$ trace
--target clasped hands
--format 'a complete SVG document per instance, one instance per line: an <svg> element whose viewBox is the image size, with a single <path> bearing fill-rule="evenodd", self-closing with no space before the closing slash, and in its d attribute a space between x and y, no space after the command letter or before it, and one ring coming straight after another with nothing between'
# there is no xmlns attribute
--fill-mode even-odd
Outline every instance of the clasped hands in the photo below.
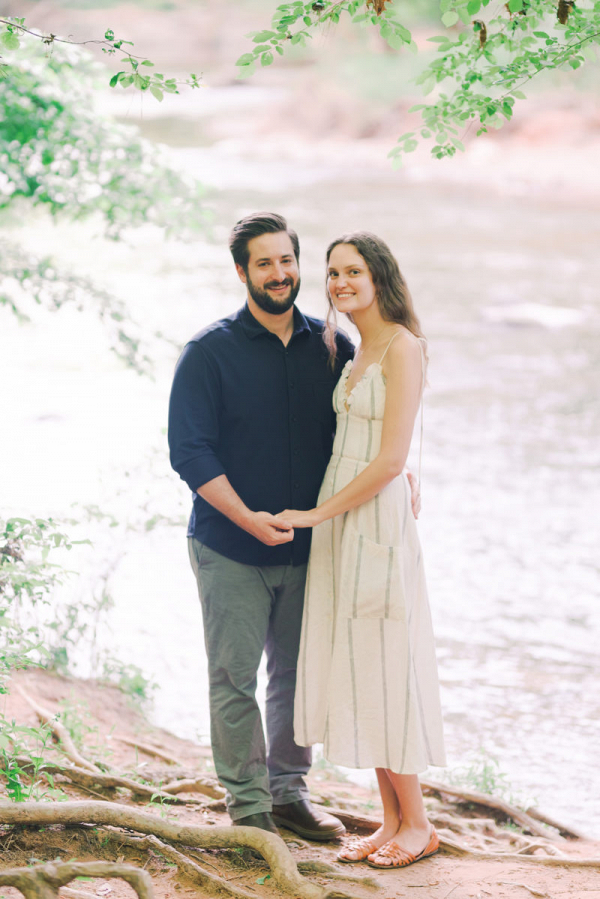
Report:
<svg viewBox="0 0 600 899"><path fill-rule="evenodd" d="M318 507L308 510L284 510L276 515L265 512L250 513L250 520L247 530L266 545L273 546L292 541L294 537L294 528L313 528L326 519ZM421 499L418 479L410 472L406 472L411 490L411 504L414 517L418 518L421 507Z"/></svg>

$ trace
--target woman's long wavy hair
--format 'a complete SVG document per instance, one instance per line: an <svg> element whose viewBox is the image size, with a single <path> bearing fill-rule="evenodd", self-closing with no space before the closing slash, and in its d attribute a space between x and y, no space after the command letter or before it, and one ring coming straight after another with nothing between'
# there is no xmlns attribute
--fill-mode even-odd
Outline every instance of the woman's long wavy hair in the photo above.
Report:
<svg viewBox="0 0 600 899"><path fill-rule="evenodd" d="M376 298L381 316L384 320L401 324L417 337L423 338L420 322L414 310L411 295L395 258L386 243L374 234L366 231L357 231L343 235L328 246L326 256L327 267L333 250L339 244L349 244L354 246L369 268L376 293ZM328 310L323 336L330 355L329 364L334 367L337 354L336 332L337 322L336 309L327 290Z"/></svg>

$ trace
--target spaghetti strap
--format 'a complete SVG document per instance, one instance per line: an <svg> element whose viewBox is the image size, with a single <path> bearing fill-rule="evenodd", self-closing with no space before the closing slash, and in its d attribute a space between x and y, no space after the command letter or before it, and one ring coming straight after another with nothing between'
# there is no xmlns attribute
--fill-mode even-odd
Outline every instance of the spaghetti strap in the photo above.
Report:
<svg viewBox="0 0 600 899"><path fill-rule="evenodd" d="M400 332L401 331L396 331L386 346L378 364L381 365L387 353L389 348Z"/></svg>

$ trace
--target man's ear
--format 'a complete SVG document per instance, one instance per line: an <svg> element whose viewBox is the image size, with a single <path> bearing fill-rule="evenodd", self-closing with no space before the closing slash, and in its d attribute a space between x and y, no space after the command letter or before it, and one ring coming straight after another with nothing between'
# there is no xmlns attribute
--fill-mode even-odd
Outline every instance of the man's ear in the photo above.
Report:
<svg viewBox="0 0 600 899"><path fill-rule="evenodd" d="M236 265L235 265L238 276L242 282L242 283L246 284L247 282L247 278L246 273L244 269L241 265L236 263Z"/></svg>

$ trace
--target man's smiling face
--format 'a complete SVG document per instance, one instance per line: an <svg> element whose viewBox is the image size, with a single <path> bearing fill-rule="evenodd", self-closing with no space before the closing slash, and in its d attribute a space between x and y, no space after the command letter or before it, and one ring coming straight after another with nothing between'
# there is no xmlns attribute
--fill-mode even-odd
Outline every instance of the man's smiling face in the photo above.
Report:
<svg viewBox="0 0 600 899"><path fill-rule="evenodd" d="M248 243L249 260L246 269L239 265L235 265L240 278L246 285L249 295L262 310L268 313L278 315L287 312L294 303L300 287L300 274L291 239L286 231L272 233L267 233L251 239Z"/></svg>

